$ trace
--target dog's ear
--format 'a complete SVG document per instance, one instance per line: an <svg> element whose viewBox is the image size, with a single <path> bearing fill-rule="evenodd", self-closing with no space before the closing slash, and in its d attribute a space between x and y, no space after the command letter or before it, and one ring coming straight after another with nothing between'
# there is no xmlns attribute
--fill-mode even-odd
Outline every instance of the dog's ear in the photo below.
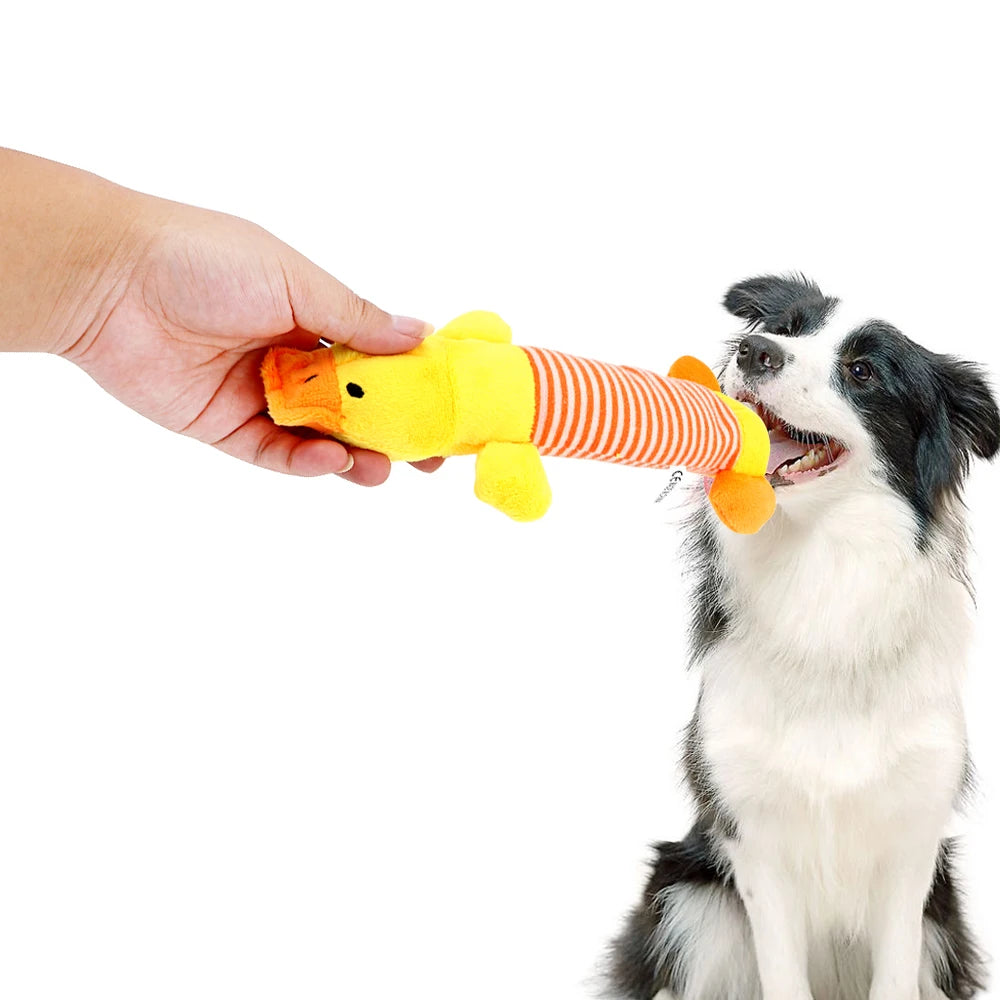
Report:
<svg viewBox="0 0 1000 1000"><path fill-rule="evenodd" d="M945 398L954 441L966 454L992 460L1000 449L1000 410L983 370L975 364L948 357L944 364Z"/></svg>
<svg viewBox="0 0 1000 1000"><path fill-rule="evenodd" d="M832 304L834 300L827 299L816 284L801 275L778 276L771 275L751 278L732 286L724 296L723 305L732 314L746 321L749 327L755 327L771 318L779 317L789 313L796 304L804 302Z"/></svg>
<svg viewBox="0 0 1000 1000"><path fill-rule="evenodd" d="M977 365L950 357L937 356L934 361L938 376L933 383L933 402L923 421L916 445L916 474L923 508L930 512L943 492L960 490L973 456L992 459L1000 449L1000 412L984 373Z"/></svg>

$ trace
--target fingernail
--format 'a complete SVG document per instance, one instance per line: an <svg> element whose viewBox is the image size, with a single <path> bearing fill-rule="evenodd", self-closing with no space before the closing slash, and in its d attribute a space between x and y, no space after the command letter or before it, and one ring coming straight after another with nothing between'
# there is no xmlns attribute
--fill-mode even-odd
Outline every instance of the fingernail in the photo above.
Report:
<svg viewBox="0 0 1000 1000"><path fill-rule="evenodd" d="M398 333L412 338L421 340L430 334L434 330L432 325L416 318L395 315L391 317L393 329Z"/></svg>
<svg viewBox="0 0 1000 1000"><path fill-rule="evenodd" d="M337 474L344 474L350 471L353 467L355 463L354 457L351 453L347 453L347 462L345 466L341 469L337 470Z"/></svg>

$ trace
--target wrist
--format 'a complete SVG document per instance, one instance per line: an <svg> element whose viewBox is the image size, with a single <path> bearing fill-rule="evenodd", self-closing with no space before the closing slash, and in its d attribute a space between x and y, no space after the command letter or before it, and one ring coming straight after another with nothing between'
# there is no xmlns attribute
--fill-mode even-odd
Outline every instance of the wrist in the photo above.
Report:
<svg viewBox="0 0 1000 1000"><path fill-rule="evenodd" d="M41 345L38 349L76 360L96 341L109 317L128 291L137 265L158 230L160 200L119 186L89 174L84 202L61 252L61 286L57 303L40 333Z"/></svg>
<svg viewBox="0 0 1000 1000"><path fill-rule="evenodd" d="M0 274L0 350L39 351L71 356L94 336L124 291L149 233L147 202L155 201L82 171L25 154L0 149Z"/></svg>

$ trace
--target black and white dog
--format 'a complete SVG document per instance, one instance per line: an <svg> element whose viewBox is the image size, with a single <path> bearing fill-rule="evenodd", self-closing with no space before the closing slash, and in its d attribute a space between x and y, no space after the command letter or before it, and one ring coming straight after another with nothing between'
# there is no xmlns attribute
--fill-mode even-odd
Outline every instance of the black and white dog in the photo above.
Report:
<svg viewBox="0 0 1000 1000"><path fill-rule="evenodd" d="M917 1000L972 997L984 983L984 964L965 923L945 827L971 776L961 697L971 601L965 566L966 541L960 490L972 456L991 458L1000 447L1000 414L982 372L972 364L926 351L883 320L854 315L803 277L762 277L734 285L723 302L747 327L734 341L721 380L725 392L758 408L772 439L770 475L778 496L777 512L757 535L739 536L720 526L705 505L692 524L691 554L696 566L692 656L702 675L698 705L686 735L684 761L698 816L686 840L661 844L642 900L611 949L608 996L650 1000L662 990L673 1000Z"/></svg>

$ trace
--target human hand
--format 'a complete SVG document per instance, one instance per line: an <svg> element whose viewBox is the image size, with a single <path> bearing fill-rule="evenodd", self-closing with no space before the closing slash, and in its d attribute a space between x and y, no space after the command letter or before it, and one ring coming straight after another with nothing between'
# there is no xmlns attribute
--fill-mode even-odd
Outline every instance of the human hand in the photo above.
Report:
<svg viewBox="0 0 1000 1000"><path fill-rule="evenodd" d="M346 446L321 436L276 426L267 415L259 368L265 351L275 343L312 350L321 337L376 354L404 351L416 346L431 327L418 320L389 316L264 230L242 219L150 198L134 224L144 234L129 251L130 260L117 266L119 276L94 322L56 352L76 363L118 399L161 425L210 444L227 453L269 469L303 476L338 473L354 483L376 485L387 477L390 465L385 455ZM440 465L440 459L417 464L427 472Z"/></svg>

